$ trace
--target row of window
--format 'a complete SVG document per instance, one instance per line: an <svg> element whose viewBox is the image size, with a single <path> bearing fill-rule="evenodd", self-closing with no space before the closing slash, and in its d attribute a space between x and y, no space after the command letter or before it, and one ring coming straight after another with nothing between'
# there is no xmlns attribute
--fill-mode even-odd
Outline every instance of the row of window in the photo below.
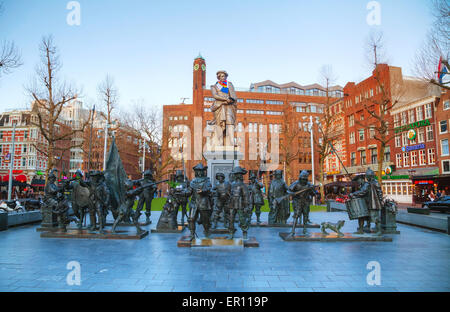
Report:
<svg viewBox="0 0 450 312"><path fill-rule="evenodd" d="M356 152L352 152L350 156L351 167L352 166L361 165L367 165L367 156L365 148L364 150L359 150L359 158L360 162L361 163L357 164L356 156ZM377 164L378 162L378 153L377 148L369 148L370 163L373 164ZM386 148L385 146L384 157L384 162L389 162L390 160L390 148L388 145Z"/></svg>
<svg viewBox="0 0 450 312"><path fill-rule="evenodd" d="M360 142L365 140L365 136L366 130L364 129L359 129L358 132L358 138ZM376 129L372 128L367 129L369 139L373 139L375 136L375 130ZM350 132L349 137L349 144L354 144L355 142L355 132Z"/></svg>
<svg viewBox="0 0 450 312"><path fill-rule="evenodd" d="M432 103L427 103L427 104L423 106L419 106L415 108L408 110L402 112L394 115L394 126L395 128L401 126L409 124L426 119L428 119L432 118L432 114L433 108Z"/></svg>
<svg viewBox="0 0 450 312"><path fill-rule="evenodd" d="M285 90L290 94L299 95L316 96L320 96L325 97L326 95L326 91L315 88L311 89L302 89L294 87L283 89L273 86L268 85L264 86L260 86L257 88L257 92L266 93L271 93L280 94L281 90ZM343 97L343 91L339 90L335 90L333 91L329 91L328 94L331 97ZM251 91L254 91L254 88L251 88Z"/></svg>
<svg viewBox="0 0 450 312"><path fill-rule="evenodd" d="M182 120L188 120L188 116L169 116L169 120L172 120L170 121L175 120L173 121Z"/></svg>
<svg viewBox="0 0 450 312"><path fill-rule="evenodd" d="M405 168L413 166L421 166L426 165L428 159L428 164L435 164L435 148L430 148L426 151L424 148L423 150L400 153L396 154L396 168Z"/></svg>
<svg viewBox="0 0 450 312"><path fill-rule="evenodd" d="M426 141L432 141L434 140L433 129L433 125L431 125L424 128L426 129L422 128L417 129L417 136L413 139L412 140L408 139L408 134L409 133L405 132L400 135L402 136L398 135L395 138L395 146L398 147L406 146L410 145L414 145L418 143L424 143L425 141L425 134L426 136Z"/></svg>

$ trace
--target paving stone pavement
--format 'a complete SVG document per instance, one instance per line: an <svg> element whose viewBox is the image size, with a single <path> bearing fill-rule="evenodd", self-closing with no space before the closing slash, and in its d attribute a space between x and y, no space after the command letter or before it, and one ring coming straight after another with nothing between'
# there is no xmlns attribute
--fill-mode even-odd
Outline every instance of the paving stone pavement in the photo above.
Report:
<svg viewBox="0 0 450 312"><path fill-rule="evenodd" d="M393 235L393 242L285 242L277 235L281 231L289 231L289 228L250 228L250 236L255 236L260 244L260 248L178 248L176 243L181 234L150 234L142 240L56 239L41 238L36 230L38 224L11 228L0 233L0 291L32 292L37 291L70 291L195 292L235 291L278 292L303 292L336 291L340 292L405 291L450 291L450 236L446 234L399 224L400 235ZM342 232L355 232L357 221L349 221L345 212L315 212L310 214L312 222L347 220ZM81 264L81 285L68 286L67 277L71 271L66 266L72 260ZM380 263L381 285L371 287L367 282L367 276L373 269L366 266L371 260ZM160 213L155 211L152 215L153 224L146 229L155 227ZM310 228L311 232L320 230ZM263 220L268 218L265 212Z"/></svg>

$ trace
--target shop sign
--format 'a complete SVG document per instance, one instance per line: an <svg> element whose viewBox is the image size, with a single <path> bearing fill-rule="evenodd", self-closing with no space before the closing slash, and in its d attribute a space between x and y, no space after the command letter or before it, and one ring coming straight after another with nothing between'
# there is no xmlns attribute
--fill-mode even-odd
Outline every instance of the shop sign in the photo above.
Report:
<svg viewBox="0 0 450 312"><path fill-rule="evenodd" d="M417 180L413 182L415 183L413 184L421 184L419 185L428 184L432 184L435 182L432 180Z"/></svg>
<svg viewBox="0 0 450 312"><path fill-rule="evenodd" d="M401 126L394 129L395 134L396 133L399 133L407 130L431 125L429 119L426 120L424 120L412 123L408 125Z"/></svg>
<svg viewBox="0 0 450 312"><path fill-rule="evenodd" d="M402 151L405 152L413 151L416 150L423 149L425 148L425 144L421 143L423 144L414 145L410 146L406 146L402 147Z"/></svg>

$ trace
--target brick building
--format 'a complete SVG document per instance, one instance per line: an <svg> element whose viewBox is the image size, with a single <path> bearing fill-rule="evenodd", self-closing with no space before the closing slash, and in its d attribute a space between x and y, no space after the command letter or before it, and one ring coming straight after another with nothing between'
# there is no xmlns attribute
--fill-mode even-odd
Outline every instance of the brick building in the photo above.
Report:
<svg viewBox="0 0 450 312"><path fill-rule="evenodd" d="M38 122L36 113L31 110L13 110L2 114L0 120L0 173L2 186L6 188L8 184L12 144L13 125L16 124L15 138L13 174L13 183L17 185L14 181L29 184L41 190L43 186L48 160L45 152L48 145L38 127L32 124ZM69 153L70 142L66 141L62 141L57 143L57 147L63 149L55 154L54 164L60 173L68 173L69 167L70 151ZM63 123L58 125L59 131L68 131L70 128Z"/></svg>
<svg viewBox="0 0 450 312"><path fill-rule="evenodd" d="M265 170L262 176L264 182L268 182L270 170L281 169L285 171L287 182L297 178L301 170L312 170L312 160L315 164L316 179L318 174L318 154L314 153L314 160L311 156L311 143L308 127L311 115L314 121L319 121L323 113L323 106L326 102L326 89L318 84L302 86L294 82L280 84L268 80L252 84L249 89L236 88L237 100L237 116L235 138L235 142L244 157L240 162L241 166L251 171L258 172L264 166ZM210 87L206 85L206 64L204 59L200 56L194 60L193 69L193 104L165 105L163 109L163 150L168 150L163 156L163 162L168 160L170 149L173 157L179 160L180 156L179 147L183 144L184 157L189 178L193 177L192 167L200 161L205 161L202 156L209 143L211 132L206 123L214 118L210 108L213 102ZM343 96L342 87L334 86L328 90L334 101ZM319 131L314 123L313 131L317 139ZM275 138L279 138L279 149L276 150ZM278 160L273 155L278 152ZM230 81L233 81L231 73Z"/></svg>
<svg viewBox="0 0 450 312"><path fill-rule="evenodd" d="M106 155L108 154L113 134L114 135L124 169L130 179L137 179L141 178L143 169L142 165L143 149L142 138L138 131L127 126L123 125L116 121L117 126L113 126L109 128ZM89 167L89 153L91 133L91 129L89 125L84 132L83 159L81 169L86 172L89 170L103 170L104 155L105 125L105 119L99 114L94 115L94 122L92 130L91 162ZM146 169L150 169L152 155L146 152Z"/></svg>

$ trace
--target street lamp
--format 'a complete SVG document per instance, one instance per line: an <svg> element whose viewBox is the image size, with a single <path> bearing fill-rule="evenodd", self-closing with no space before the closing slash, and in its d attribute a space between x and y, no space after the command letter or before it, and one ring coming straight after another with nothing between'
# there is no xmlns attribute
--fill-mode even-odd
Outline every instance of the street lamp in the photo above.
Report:
<svg viewBox="0 0 450 312"><path fill-rule="evenodd" d="M16 126L16 122L13 121L13 125L12 142L12 149L10 152L10 168L9 173L8 192L8 201L12 200L11 199L13 176L12 177L13 171L14 162L15 152L15 136Z"/></svg>
<svg viewBox="0 0 450 312"><path fill-rule="evenodd" d="M112 126L116 124L115 120L110 123L107 121L106 120L105 126L105 130L99 130L100 133L105 132L104 143L103 163L103 172L106 168L106 159L107 147L108 129ZM114 132L113 130L113 134L114 136Z"/></svg>

